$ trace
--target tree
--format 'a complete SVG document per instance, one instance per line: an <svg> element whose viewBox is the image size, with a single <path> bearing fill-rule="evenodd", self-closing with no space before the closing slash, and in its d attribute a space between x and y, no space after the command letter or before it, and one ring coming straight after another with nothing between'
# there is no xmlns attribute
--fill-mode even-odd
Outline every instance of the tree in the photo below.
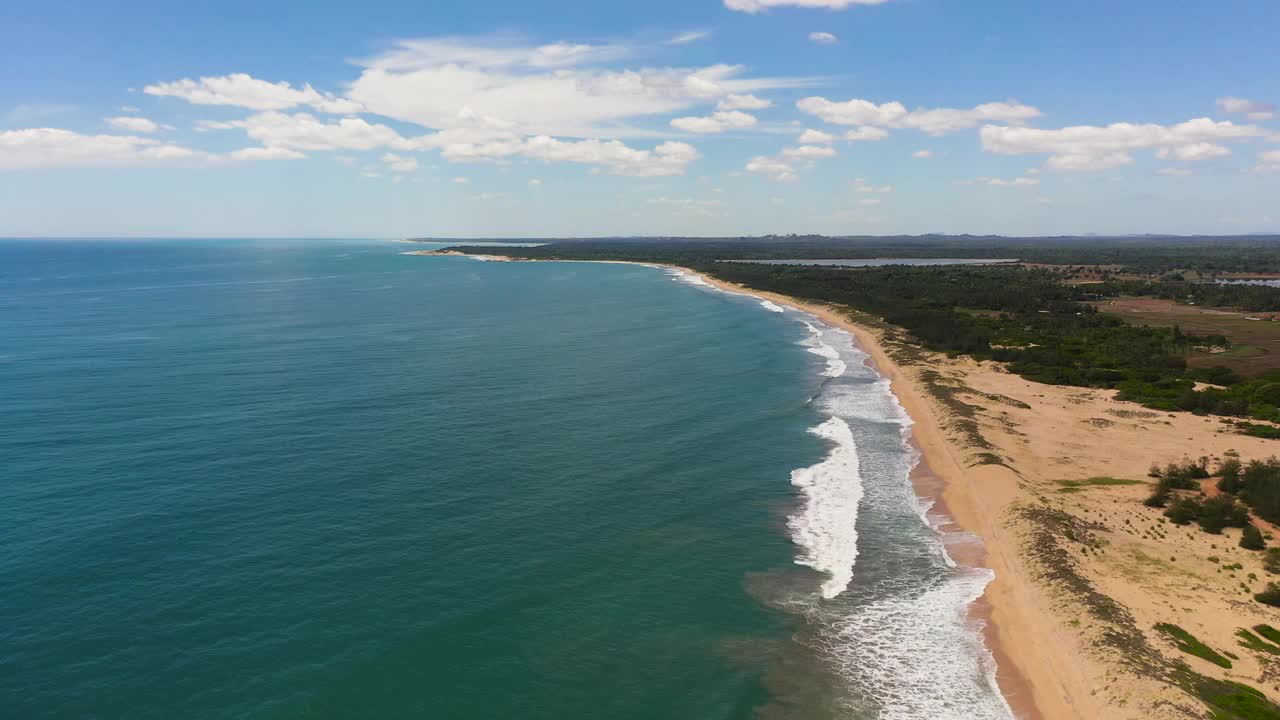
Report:
<svg viewBox="0 0 1280 720"><path fill-rule="evenodd" d="M1242 468L1239 460L1235 458L1228 458L1221 463L1218 470L1220 477L1218 484L1218 489L1224 493L1237 494L1242 490L1244 485L1241 476L1241 472Z"/></svg>
<svg viewBox="0 0 1280 720"><path fill-rule="evenodd" d="M1259 551L1265 549L1265 542L1259 529L1255 526L1251 524L1246 526L1243 530L1239 544L1240 547L1249 550Z"/></svg>
<svg viewBox="0 0 1280 720"><path fill-rule="evenodd" d="M1197 519L1200 513L1200 503L1198 499L1193 497L1181 497L1174 499L1164 514L1172 522L1177 525L1186 525Z"/></svg>
<svg viewBox="0 0 1280 720"><path fill-rule="evenodd" d="M1280 574L1280 548L1273 547L1267 549L1263 557L1263 566L1265 571L1272 574Z"/></svg>
<svg viewBox="0 0 1280 720"><path fill-rule="evenodd" d="M1262 592L1258 593L1254 596L1257 601L1268 605L1280 607L1280 586L1273 582L1268 584L1266 589Z"/></svg>

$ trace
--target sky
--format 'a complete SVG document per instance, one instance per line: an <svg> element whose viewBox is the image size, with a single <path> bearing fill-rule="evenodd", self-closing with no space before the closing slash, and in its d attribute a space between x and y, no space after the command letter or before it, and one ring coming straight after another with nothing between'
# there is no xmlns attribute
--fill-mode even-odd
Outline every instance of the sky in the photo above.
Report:
<svg viewBox="0 0 1280 720"><path fill-rule="evenodd" d="M307 237L573 237L619 235L906 234L1234 234L1280 231L1280 100L1279 3L1259 0L1073 0L653 0L642 3L577 0L438 2L44 2L0 5L0 236Z"/></svg>

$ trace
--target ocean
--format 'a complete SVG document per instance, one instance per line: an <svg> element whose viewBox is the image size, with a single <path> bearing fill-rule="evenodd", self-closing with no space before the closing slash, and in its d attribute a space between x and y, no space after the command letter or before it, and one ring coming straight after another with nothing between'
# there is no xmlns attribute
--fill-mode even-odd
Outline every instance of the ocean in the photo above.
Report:
<svg viewBox="0 0 1280 720"><path fill-rule="evenodd" d="M1010 718L969 606L990 579L988 571L956 567L907 476L918 458L906 441L910 422L848 334L797 311L717 289L676 270L617 264L480 262L468 257L408 256L404 243L352 240L0 240L0 694L9 718L307 718L809 718Z"/></svg>

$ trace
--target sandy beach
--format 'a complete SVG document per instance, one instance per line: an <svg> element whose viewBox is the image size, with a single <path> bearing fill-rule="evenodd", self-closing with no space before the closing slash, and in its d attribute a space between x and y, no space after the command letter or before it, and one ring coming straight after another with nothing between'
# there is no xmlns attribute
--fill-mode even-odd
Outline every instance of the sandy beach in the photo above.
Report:
<svg viewBox="0 0 1280 720"><path fill-rule="evenodd" d="M1089 615L1086 598L1045 579L1052 571L1034 549L1044 538L1020 508L1049 508L1089 523L1103 550L1074 557L1079 576L1132 617L1126 628L1139 632L1156 651L1207 676L1248 684L1270 693L1280 690L1280 663L1239 646L1238 629L1280 622L1280 611L1251 600L1269 578L1261 566L1261 554L1237 548L1239 529L1212 536L1194 527L1166 526L1160 510L1141 504L1151 490L1147 473L1152 464L1204 457L1216 460L1233 451L1244 460L1270 457L1278 452L1275 441L1239 435L1220 420L1183 413L1160 413L1114 398L1115 391L1044 385L1008 373L997 364L921 351L872 318L855 320L846 309L748 289L703 275L704 280L723 289L746 293L803 310L853 333L915 422L911 433L924 458L915 478L918 494L939 497L941 510L960 528L982 539L980 547L952 551L958 562L989 567L996 576L972 612L987 623L987 643L997 661L999 686L1020 719L1205 717L1205 706L1173 684L1136 672L1098 639L1113 629ZM1158 623L1178 624L1209 646L1238 656L1229 670L1180 652L1153 627ZM1097 476L1133 481L1123 485L1088 485ZM1254 517L1264 532L1275 528Z"/></svg>
<svg viewBox="0 0 1280 720"><path fill-rule="evenodd" d="M999 364L926 352L904 340L898 330L844 308L741 287L678 266L665 267L695 274L718 288L802 310L853 334L913 420L912 437L924 457L913 478L918 495L937 499L935 508L954 522L939 529L964 531L982 541L949 548L958 563L993 569L995 578L971 612L985 624L985 640L997 662L999 686L1017 716L1023 720L1205 718L1206 706L1167 679L1140 670L1106 640L1122 634L1170 666L1182 662L1203 676L1248 684L1271 694L1280 690L1280 659L1242 648L1236 631L1262 623L1280 625L1280 611L1251 600L1270 578L1261 567L1261 554L1237 548L1240 530L1228 529L1220 536L1166 524L1160 510L1141 504L1150 491L1150 465L1236 453L1245 461L1271 457L1279 446L1273 441L1239 435L1217 418L1157 412L1114 398L1114 391L1044 385L1007 373ZM1229 670L1179 651L1167 637L1153 630L1157 623L1177 624L1208 645L1236 657ZM1044 516L1068 522L1090 537L1087 546L1071 535L1045 529ZM1090 608L1101 597L1117 609L1121 621L1097 618ZM1122 483L1089 483L1099 477L1120 479ZM1254 518L1264 531L1275 529Z"/></svg>

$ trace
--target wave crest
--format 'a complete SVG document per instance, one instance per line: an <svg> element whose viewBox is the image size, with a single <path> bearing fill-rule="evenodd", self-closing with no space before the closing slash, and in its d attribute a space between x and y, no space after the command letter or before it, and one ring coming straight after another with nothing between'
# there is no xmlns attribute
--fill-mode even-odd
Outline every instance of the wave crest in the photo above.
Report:
<svg viewBox="0 0 1280 720"><path fill-rule="evenodd" d="M791 471L791 483L805 495L804 508L789 519L793 541L804 550L795 562L831 575L820 588L822 598L834 598L847 588L857 556L856 518L863 491L856 445L850 427L840 418L832 417L809 431L831 442L833 446L826 458L814 465Z"/></svg>

